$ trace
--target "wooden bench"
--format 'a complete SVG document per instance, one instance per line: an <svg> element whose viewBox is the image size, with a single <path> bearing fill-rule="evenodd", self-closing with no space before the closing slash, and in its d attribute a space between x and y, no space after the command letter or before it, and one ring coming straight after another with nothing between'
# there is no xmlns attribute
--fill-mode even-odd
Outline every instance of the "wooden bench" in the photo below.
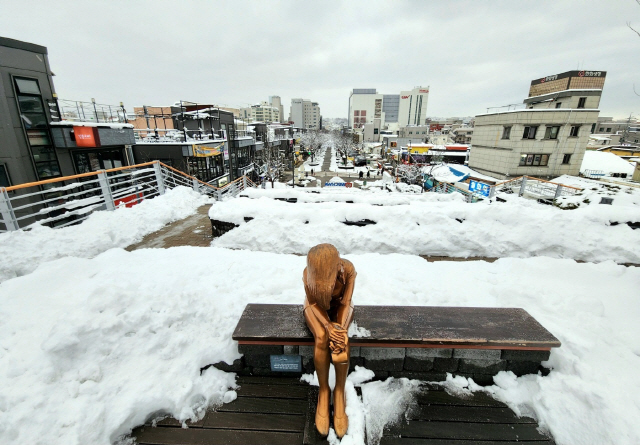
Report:
<svg viewBox="0 0 640 445"><path fill-rule="evenodd" d="M363 366L374 371L377 378L405 377L431 381L444 380L447 372L472 378L479 384L493 384L493 375L502 370L511 371L518 375L549 371L540 362L548 360L551 348L560 346L560 341L523 309L513 308L428 307L420 306L355 306L354 320L358 327L366 329L371 335L363 337L351 337L351 367ZM230 365L223 362L213 365L223 370L236 372L241 375L260 375L264 376L293 375L313 371L313 338L304 321L301 305L273 304L248 304L240 318L233 335L243 356ZM299 356L302 369L296 373L283 373L271 369L272 356Z"/></svg>

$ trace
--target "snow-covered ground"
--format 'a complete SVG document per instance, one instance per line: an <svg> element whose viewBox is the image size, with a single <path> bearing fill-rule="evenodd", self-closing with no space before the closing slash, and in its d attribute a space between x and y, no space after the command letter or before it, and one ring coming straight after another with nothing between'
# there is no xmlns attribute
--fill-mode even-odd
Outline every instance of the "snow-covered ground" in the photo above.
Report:
<svg viewBox="0 0 640 445"><path fill-rule="evenodd" d="M222 360L231 361L239 356L230 335L247 302L300 303L304 297L300 278L306 259L300 256L213 248L184 247L168 249L147 249L130 252L114 248L91 259L63 258L42 265L32 273L0 284L0 443L59 444L108 444L152 416L167 412L182 419L195 416L208 403L222 403L228 388L233 388L233 376L210 368L201 376L200 367ZM347 255L358 271L355 304L441 305L523 307L561 340L562 347L553 351L548 365L554 369L548 377L520 377L501 372L492 390L522 413L532 414L555 435L559 444L639 443L640 389L636 373L640 362L640 338L638 334L640 269L618 266L613 263L585 264L551 258L503 259L494 262L427 262L417 256L369 254Z"/></svg>
<svg viewBox="0 0 640 445"><path fill-rule="evenodd" d="M305 258L276 251L301 251L318 242L333 242L359 271L353 300L356 305L370 304L523 307L563 342L544 365L551 368L550 375L519 377L504 371L495 376L495 385L483 390L464 378L449 379L447 386L455 391L485 390L509 404L516 412L534 416L543 428L550 430L558 444L640 444L640 384L636 374L640 366L639 304L640 268L617 265L612 260L638 259L638 234L625 225L609 227L606 222L638 215L636 206L589 206L568 212L523 200L501 204L465 204L455 195L402 195L356 191L309 194L308 202L290 204L266 198L236 199L214 205L214 213L239 218L252 208L256 219L226 234L210 248L184 247L127 251L121 248L173 218L192 213L202 201L185 188L128 209L95 214L80 226L50 231L0 235L5 270L22 272L0 284L0 443L63 445L110 444L146 420L168 413L182 420L199 416L207 406L233 400L234 375L210 368L200 375L200 367L223 360L230 362L240 356L230 336L246 303L301 303L304 296L301 279ZM381 431L384 423L402 411L417 383L404 380L366 383L371 373L361 368L351 376L347 394L351 427L342 444L363 444L365 427L371 432ZM432 252L454 256L483 254L505 257L494 262L428 262L415 255L390 252L410 251L410 243L435 247ZM347 227L339 219L377 219L376 226ZM343 200L346 195L355 203L311 203L316 197ZM249 191L257 196L273 193L295 194L299 191L278 189ZM354 385L363 385L362 398L354 391ZM573 256L595 262L576 263ZM266 214L278 223L270 226Z"/></svg>
<svg viewBox="0 0 640 445"><path fill-rule="evenodd" d="M267 190L248 192L249 196L262 196L258 199L243 198L214 204L209 211L213 219L235 223L240 226L212 242L214 246L284 253L305 253L314 245L330 240L343 253L401 253L461 257L524 257L545 256L597 262L612 260L621 263L640 263L640 232L624 224L612 226L610 222L640 221L640 206L591 206L567 212L551 206L543 206L532 200L516 199L506 203L484 201L473 204L465 203L459 194L444 195L431 193L413 195L358 192L346 194L310 194L291 190L285 197L297 197L299 202L294 204L270 199L266 196L281 196L280 192ZM344 225L342 221L358 221L368 219L377 223L363 227ZM255 218L245 224L244 217Z"/></svg>
<svg viewBox="0 0 640 445"><path fill-rule="evenodd" d="M558 204L563 207L584 207L592 205L599 206L602 198L609 198L613 199L612 206L625 206L640 209L640 187L628 186L590 179L566 175L555 178L554 182L560 183L566 185L580 188L583 190L572 196L565 196L558 199ZM640 221L637 216L632 222Z"/></svg>
<svg viewBox="0 0 640 445"><path fill-rule="evenodd" d="M30 231L17 231L0 234L0 282L10 278L30 273L42 263L59 258L71 256L89 258L114 247L125 247L140 240L146 235L158 230L168 223L184 218L196 212L196 208L213 201L189 188L181 186L168 191L165 195L141 203L129 209L121 208L111 212L103 211L95 212L81 224L62 229L53 229L40 225L32 225Z"/></svg>

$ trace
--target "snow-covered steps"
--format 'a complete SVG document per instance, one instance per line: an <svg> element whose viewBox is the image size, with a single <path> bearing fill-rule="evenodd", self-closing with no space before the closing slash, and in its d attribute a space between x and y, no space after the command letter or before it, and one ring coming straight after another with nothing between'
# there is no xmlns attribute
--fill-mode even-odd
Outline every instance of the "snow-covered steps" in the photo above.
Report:
<svg viewBox="0 0 640 445"><path fill-rule="evenodd" d="M431 381L444 380L447 372L472 378L479 384L493 384L492 376L503 370L510 371L517 375L547 373L540 363L549 359L551 348L560 347L560 341L521 308L432 307L424 306L357 306L354 315L354 322L350 328L351 367L362 366L374 371L377 378L402 377ZM221 369L247 375L282 375L280 370L274 368L272 356L290 355L293 364L299 356L299 368L292 373L313 372L313 338L304 321L301 305L273 304L247 304L232 336L239 344L239 352L244 355L232 364L220 363L213 365Z"/></svg>

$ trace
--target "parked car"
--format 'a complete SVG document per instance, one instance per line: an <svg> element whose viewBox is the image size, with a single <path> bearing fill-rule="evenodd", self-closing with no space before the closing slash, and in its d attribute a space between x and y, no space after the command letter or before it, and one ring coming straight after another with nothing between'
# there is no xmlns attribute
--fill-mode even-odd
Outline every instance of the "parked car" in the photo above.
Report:
<svg viewBox="0 0 640 445"><path fill-rule="evenodd" d="M354 160L354 166L366 166L366 158L363 156L356 156Z"/></svg>

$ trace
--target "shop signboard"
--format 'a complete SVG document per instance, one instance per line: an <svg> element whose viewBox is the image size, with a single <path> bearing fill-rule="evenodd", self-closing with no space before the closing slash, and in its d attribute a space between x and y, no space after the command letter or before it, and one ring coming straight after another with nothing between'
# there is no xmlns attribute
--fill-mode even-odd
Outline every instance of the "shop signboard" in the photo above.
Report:
<svg viewBox="0 0 640 445"><path fill-rule="evenodd" d="M98 133L98 129L96 127L78 126L74 126L73 129L76 145L79 147L100 147L100 141Z"/></svg>
<svg viewBox="0 0 640 445"><path fill-rule="evenodd" d="M198 157L208 157L215 156L221 154L221 150L222 144L216 147L210 147L201 145L193 144L192 149L193 147L193 156Z"/></svg>
<svg viewBox="0 0 640 445"><path fill-rule="evenodd" d="M478 195L489 197L490 193L490 188L492 187L488 184L473 180L471 180L469 184L469 191Z"/></svg>

